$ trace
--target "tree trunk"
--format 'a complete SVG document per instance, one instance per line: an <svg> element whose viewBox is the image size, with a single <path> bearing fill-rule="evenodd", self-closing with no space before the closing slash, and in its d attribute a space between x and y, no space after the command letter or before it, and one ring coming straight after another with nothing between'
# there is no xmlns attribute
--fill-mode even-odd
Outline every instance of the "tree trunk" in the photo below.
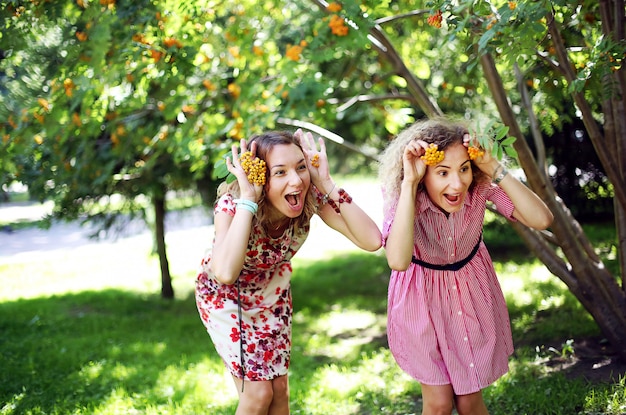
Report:
<svg viewBox="0 0 626 415"><path fill-rule="evenodd" d="M161 296L166 299L174 299L174 294L167 256L165 240L165 225L166 202L164 196L153 197L153 201L155 216L155 240L161 271Z"/></svg>
<svg viewBox="0 0 626 415"><path fill-rule="evenodd" d="M551 228L556 236L555 242L569 262L565 264L554 248L541 239L541 234L526 228L520 224L515 224L515 228L529 247L556 276L566 283L570 290L592 316L605 336L622 359L626 360L626 294L619 286L615 277L611 275L595 252L580 225L556 196L556 192L546 179L544 169L537 165L516 120L491 54L486 54L481 57L483 71L503 122L508 126L512 136L516 136L515 148L519 156L519 161L527 177L529 185L548 205L555 218ZM617 216L621 215L620 204L616 203Z"/></svg>

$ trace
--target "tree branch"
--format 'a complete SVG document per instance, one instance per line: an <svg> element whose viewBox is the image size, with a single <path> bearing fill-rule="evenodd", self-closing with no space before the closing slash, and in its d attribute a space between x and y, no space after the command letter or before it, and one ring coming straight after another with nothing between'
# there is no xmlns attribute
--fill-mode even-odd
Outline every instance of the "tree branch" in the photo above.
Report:
<svg viewBox="0 0 626 415"><path fill-rule="evenodd" d="M430 118L442 115L442 111L428 93L420 81L407 67L403 60L382 30L381 25L376 25L370 29L368 38L372 43L372 47L377 50L379 54L383 55L384 59L389 62L397 75L403 78L407 81L407 88L421 110ZM310 0L325 11L328 4L325 0Z"/></svg>
<svg viewBox="0 0 626 415"><path fill-rule="evenodd" d="M359 95L351 98L346 101L341 106L337 107L337 112L342 112L346 110L353 105L359 102L367 102L382 101L394 99L405 100L415 102L412 96L405 94L400 95L398 94L386 94L382 95ZM341 101L335 98L331 98L326 101L330 104L337 104Z"/></svg>
<svg viewBox="0 0 626 415"><path fill-rule="evenodd" d="M373 161L378 161L376 156L365 151L352 143L345 140L340 136L315 124L303 121L280 117L276 121L277 123L297 127L310 131L349 149L360 154Z"/></svg>
<svg viewBox="0 0 626 415"><path fill-rule="evenodd" d="M531 135L532 135L537 153L537 164L542 170L546 179L548 178L547 166L545 148L543 138L539 127L537 118L535 113L527 90L524 82L524 78L517 63L515 63L514 68L521 96L522 103L525 108L529 119Z"/></svg>
<svg viewBox="0 0 626 415"><path fill-rule="evenodd" d="M503 122L508 126L512 136L517 138L514 144L521 165L525 172L531 188L542 198L554 215L555 219L552 225L559 238L560 245L568 259L573 264L573 268L579 270L585 268L591 253L595 263L597 258L588 240L580 230L580 226L572 216L567 208L556 195L552 186L547 182L547 178L542 175L522 134L510 104L492 55L485 52L480 58L484 75ZM536 255L541 256L549 255L554 258L558 255L551 249L550 253L533 251ZM571 272L566 267L565 274L555 274L563 279L571 278ZM523 238L535 238L531 232L519 233ZM536 246L537 241L527 240L528 246ZM554 267L562 272L562 268Z"/></svg>
<svg viewBox="0 0 626 415"><path fill-rule="evenodd" d="M374 22L378 25L383 25L391 22L409 17L412 17L430 13L430 11L428 10L414 10L409 12L397 15L387 17L378 19Z"/></svg>

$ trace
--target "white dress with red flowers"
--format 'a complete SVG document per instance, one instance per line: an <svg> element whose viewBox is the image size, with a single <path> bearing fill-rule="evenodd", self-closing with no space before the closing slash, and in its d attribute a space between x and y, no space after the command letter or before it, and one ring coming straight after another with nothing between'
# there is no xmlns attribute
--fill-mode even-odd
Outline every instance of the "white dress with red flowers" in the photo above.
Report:
<svg viewBox="0 0 626 415"><path fill-rule="evenodd" d="M269 380L287 374L290 361L292 309L290 282L292 269L290 260L306 239L310 228L295 230L292 223L279 238L271 238L260 225L253 223L246 260L237 283L229 285L218 282L211 268L211 254L203 258L196 282L196 302L200 316L219 354L232 375L241 378L254 381ZM234 217L236 208L231 194L225 194L216 203L215 212L224 212Z"/></svg>

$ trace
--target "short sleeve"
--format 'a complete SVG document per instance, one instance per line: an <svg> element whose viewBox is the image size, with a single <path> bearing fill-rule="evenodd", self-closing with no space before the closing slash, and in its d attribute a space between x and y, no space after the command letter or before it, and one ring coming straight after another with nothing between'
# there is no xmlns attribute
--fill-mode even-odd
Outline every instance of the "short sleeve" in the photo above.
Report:
<svg viewBox="0 0 626 415"><path fill-rule="evenodd" d="M397 203L397 199L392 201L389 200L389 197L386 193L384 189L382 189L383 207L383 221L381 230L382 242L382 246L385 247L387 239L389 235L392 224L395 217Z"/></svg>
<svg viewBox="0 0 626 415"><path fill-rule="evenodd" d="M214 213L215 214L222 212L222 213L226 213L231 216L235 216L235 206L233 201L233 197L230 193L226 193L220 197L215 204Z"/></svg>
<svg viewBox="0 0 626 415"><path fill-rule="evenodd" d="M512 216L515 209L515 207L513 203L509 197L506 192L496 185L491 185L490 191L487 200L492 201L496 208L503 216L512 221L516 221L516 219Z"/></svg>

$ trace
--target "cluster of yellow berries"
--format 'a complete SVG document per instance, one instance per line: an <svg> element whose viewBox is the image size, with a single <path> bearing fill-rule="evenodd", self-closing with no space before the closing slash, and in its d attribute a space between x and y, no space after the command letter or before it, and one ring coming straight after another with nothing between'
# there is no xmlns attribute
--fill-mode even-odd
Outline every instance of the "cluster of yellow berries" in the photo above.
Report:
<svg viewBox="0 0 626 415"><path fill-rule="evenodd" d="M285 55L291 60L296 61L296 62L300 60L303 49L304 48L300 45L294 45L288 44L286 50Z"/></svg>
<svg viewBox="0 0 626 415"><path fill-rule="evenodd" d="M319 154L315 154L311 159L311 165L314 167L318 168L320 166L319 159Z"/></svg>
<svg viewBox="0 0 626 415"><path fill-rule="evenodd" d="M474 160L479 157L481 157L484 155L484 151L482 150L478 147L473 146L469 146L468 149L468 153L470 160Z"/></svg>
<svg viewBox="0 0 626 415"><path fill-rule="evenodd" d="M424 161L427 166L435 165L441 162L444 158L444 152L438 150L438 145L431 143L425 151L425 154L420 157Z"/></svg>
<svg viewBox="0 0 626 415"><path fill-rule="evenodd" d="M343 18L337 15L332 15L328 24L331 29L332 34L339 36L347 36L348 34L349 28L346 26Z"/></svg>
<svg viewBox="0 0 626 415"><path fill-rule="evenodd" d="M266 180L266 165L265 161L257 157L253 158L252 152L246 151L241 154L240 159L240 163L244 171L247 175L249 182L255 185L264 185Z"/></svg>
<svg viewBox="0 0 626 415"><path fill-rule="evenodd" d="M430 15L427 19L427 23L431 26L435 27L436 28L441 28L442 24L442 12L438 9L434 14Z"/></svg>

